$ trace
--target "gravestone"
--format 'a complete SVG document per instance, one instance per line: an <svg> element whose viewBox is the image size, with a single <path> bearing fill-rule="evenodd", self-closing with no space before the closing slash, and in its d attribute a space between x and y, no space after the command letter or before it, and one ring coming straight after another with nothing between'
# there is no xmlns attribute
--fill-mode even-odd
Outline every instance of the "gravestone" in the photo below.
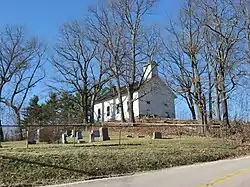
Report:
<svg viewBox="0 0 250 187"><path fill-rule="evenodd" d="M73 137L71 138L76 137L76 131L72 130L71 133L71 137Z"/></svg>
<svg viewBox="0 0 250 187"><path fill-rule="evenodd" d="M67 140L67 134L63 133L62 136L62 144L67 144L68 143Z"/></svg>
<svg viewBox="0 0 250 187"><path fill-rule="evenodd" d="M68 130L65 131L67 132L65 132L67 136L71 136L72 135L72 131Z"/></svg>
<svg viewBox="0 0 250 187"><path fill-rule="evenodd" d="M89 135L89 143L91 143L95 141L95 137L93 133L92 133L90 134Z"/></svg>
<svg viewBox="0 0 250 187"><path fill-rule="evenodd" d="M54 132L54 128L52 127L44 127L37 130L37 140L40 142L44 142L51 143L54 138L55 134Z"/></svg>
<svg viewBox="0 0 250 187"><path fill-rule="evenodd" d="M35 131L29 131L28 138L28 144L36 144L36 135Z"/></svg>
<svg viewBox="0 0 250 187"><path fill-rule="evenodd" d="M76 132L76 139L79 140L83 138L82 135L82 131L80 130Z"/></svg>
<svg viewBox="0 0 250 187"><path fill-rule="evenodd" d="M95 137L100 137L100 131L98 130L93 130L92 133L94 136Z"/></svg>
<svg viewBox="0 0 250 187"><path fill-rule="evenodd" d="M100 135L100 139L101 141L105 141L110 140L110 138L108 134L108 128L106 127L102 127L99 129Z"/></svg>
<svg viewBox="0 0 250 187"><path fill-rule="evenodd" d="M153 136L152 139L162 139L162 135L161 132L153 132Z"/></svg>
<svg viewBox="0 0 250 187"><path fill-rule="evenodd" d="M100 131L98 130L92 130L90 134L89 135L89 141L90 143L95 141L96 136L97 137L100 137Z"/></svg>
<svg viewBox="0 0 250 187"><path fill-rule="evenodd" d="M84 143L83 136L82 135L82 131L80 130L79 129L76 133L76 139L78 144L83 143Z"/></svg>

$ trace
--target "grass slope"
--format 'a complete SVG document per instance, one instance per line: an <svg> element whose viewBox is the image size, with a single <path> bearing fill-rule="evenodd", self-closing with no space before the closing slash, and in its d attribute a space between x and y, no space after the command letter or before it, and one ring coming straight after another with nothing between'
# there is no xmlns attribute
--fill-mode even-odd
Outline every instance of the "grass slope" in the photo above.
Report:
<svg viewBox="0 0 250 187"><path fill-rule="evenodd" d="M144 171L159 169L202 162L211 161L227 158L236 155L236 150L230 145L219 139L193 138L184 138L182 139L165 139L161 140L139 139L122 140L125 145L117 146L115 141L111 141L102 143L95 143L95 146L87 144L80 146L73 147L72 145L49 145L35 145L27 150L23 148L9 148L13 145L5 142L4 148L0 149L0 185L23 184L28 184L41 185L73 181L106 176ZM20 146L18 143L16 147Z"/></svg>

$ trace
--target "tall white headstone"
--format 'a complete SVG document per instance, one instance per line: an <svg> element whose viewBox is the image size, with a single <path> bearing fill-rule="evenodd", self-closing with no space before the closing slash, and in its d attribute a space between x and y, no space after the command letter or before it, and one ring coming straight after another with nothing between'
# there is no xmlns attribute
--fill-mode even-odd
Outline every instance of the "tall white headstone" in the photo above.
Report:
<svg viewBox="0 0 250 187"><path fill-rule="evenodd" d="M62 144L67 144L68 143L67 140L67 135L63 133L62 136Z"/></svg>

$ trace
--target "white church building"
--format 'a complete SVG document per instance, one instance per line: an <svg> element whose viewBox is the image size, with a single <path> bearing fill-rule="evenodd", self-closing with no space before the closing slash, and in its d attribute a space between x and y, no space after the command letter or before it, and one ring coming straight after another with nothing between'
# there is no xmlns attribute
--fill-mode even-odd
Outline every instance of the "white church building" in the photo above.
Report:
<svg viewBox="0 0 250 187"><path fill-rule="evenodd" d="M158 75L157 67L150 64L144 68L145 73L144 77L146 77L145 83L138 89L134 92L133 97L134 100L133 105L134 113L135 117L144 116L152 116L171 118L175 118L175 103L174 103L176 96L168 86ZM95 121L117 121L121 120L121 118L118 95L115 88L113 88L98 98L94 106L94 115ZM128 108L127 101L127 91L125 86L121 88L125 119L129 118ZM138 87L138 85L135 86Z"/></svg>

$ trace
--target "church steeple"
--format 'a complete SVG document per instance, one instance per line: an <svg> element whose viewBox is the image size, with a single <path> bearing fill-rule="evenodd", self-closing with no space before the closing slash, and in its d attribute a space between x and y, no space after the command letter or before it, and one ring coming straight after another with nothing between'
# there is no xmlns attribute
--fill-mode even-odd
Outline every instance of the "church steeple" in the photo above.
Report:
<svg viewBox="0 0 250 187"><path fill-rule="evenodd" d="M152 61L150 60L148 64L143 67L144 76L143 77L144 80L149 80L154 77L157 76L158 76L158 67L157 69L158 64L154 61Z"/></svg>

